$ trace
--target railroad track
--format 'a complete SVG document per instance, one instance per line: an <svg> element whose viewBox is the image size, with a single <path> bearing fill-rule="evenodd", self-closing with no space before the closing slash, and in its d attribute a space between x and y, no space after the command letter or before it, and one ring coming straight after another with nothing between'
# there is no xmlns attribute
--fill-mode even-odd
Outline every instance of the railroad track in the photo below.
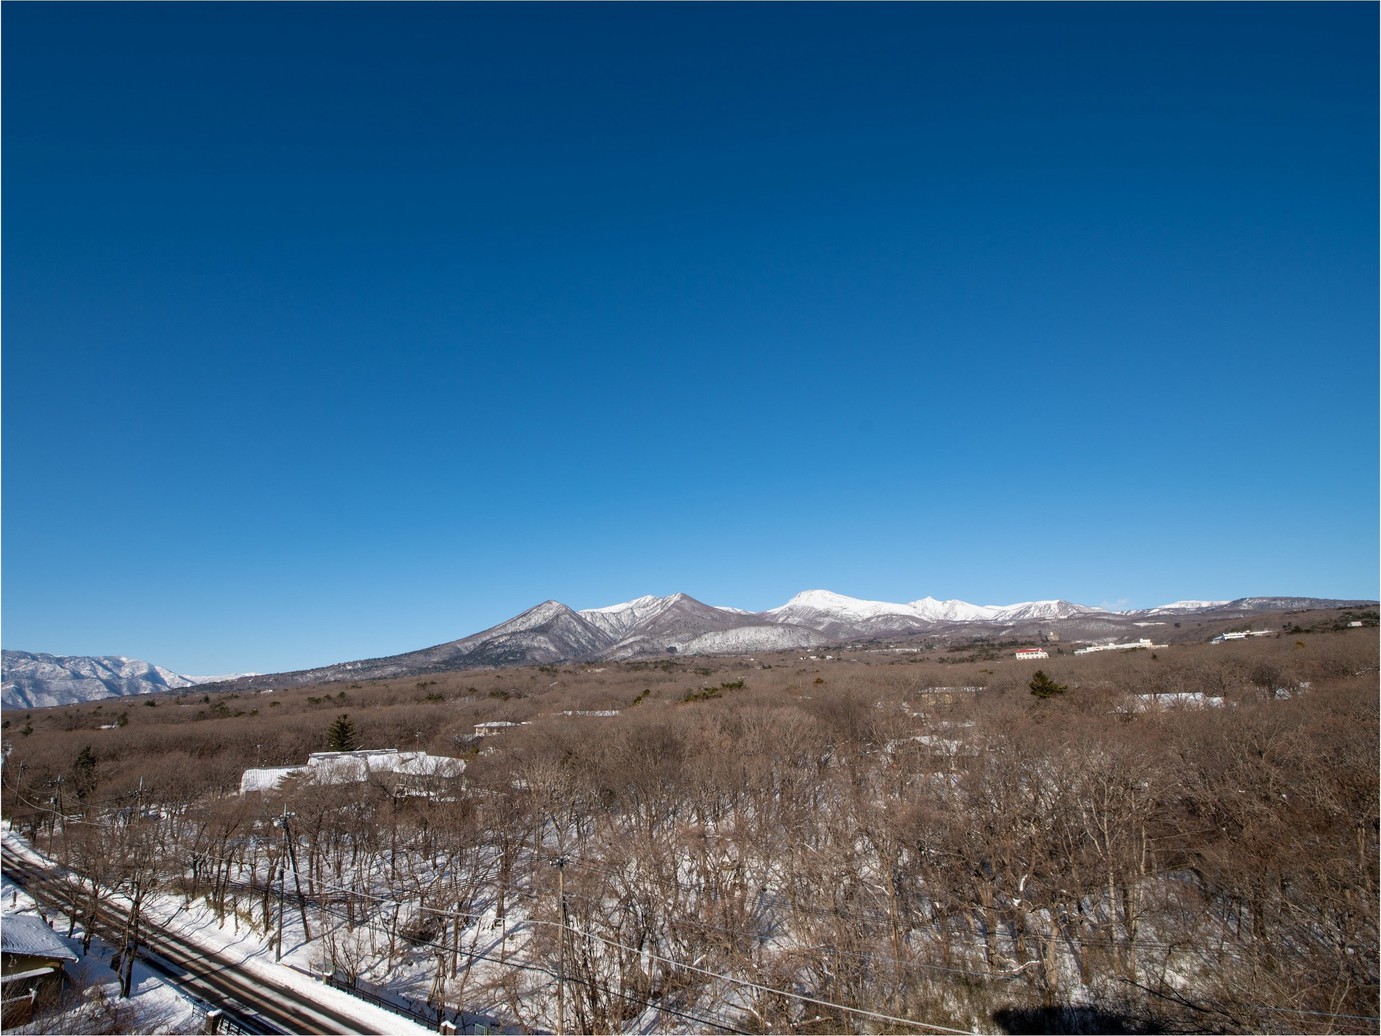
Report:
<svg viewBox="0 0 1381 1036"><path fill-rule="evenodd" d="M240 970L240 962L198 945L185 938L151 925L146 918L142 925L141 959L176 985L221 1010L233 1029L256 1034L367 1034L373 1031L346 1015L306 997L292 986ZM3 873L51 908L61 904L52 876L40 867L7 854L3 860ZM97 930L117 931L120 923L108 905L98 911Z"/></svg>

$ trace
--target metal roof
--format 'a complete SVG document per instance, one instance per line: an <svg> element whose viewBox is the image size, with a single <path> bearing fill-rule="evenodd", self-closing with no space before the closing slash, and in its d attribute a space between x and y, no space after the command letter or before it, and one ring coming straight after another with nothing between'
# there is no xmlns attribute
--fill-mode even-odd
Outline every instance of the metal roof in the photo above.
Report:
<svg viewBox="0 0 1381 1036"><path fill-rule="evenodd" d="M5 915L0 921L0 953L60 959L76 962L79 958L55 932L41 919L32 915Z"/></svg>

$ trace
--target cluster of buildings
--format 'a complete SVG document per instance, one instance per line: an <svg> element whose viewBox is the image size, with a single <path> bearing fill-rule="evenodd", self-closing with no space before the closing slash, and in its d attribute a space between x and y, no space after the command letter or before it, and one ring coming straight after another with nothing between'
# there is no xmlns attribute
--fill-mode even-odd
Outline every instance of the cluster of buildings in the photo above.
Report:
<svg viewBox="0 0 1381 1036"><path fill-rule="evenodd" d="M1075 650L1074 655L1083 655L1096 652L1143 649L1163 648L1168 645L1154 645L1151 640L1143 638L1136 641L1128 643L1090 645ZM1019 660L1041 660L1049 658L1049 654L1045 649L1037 647L1017 649L1013 656Z"/></svg>

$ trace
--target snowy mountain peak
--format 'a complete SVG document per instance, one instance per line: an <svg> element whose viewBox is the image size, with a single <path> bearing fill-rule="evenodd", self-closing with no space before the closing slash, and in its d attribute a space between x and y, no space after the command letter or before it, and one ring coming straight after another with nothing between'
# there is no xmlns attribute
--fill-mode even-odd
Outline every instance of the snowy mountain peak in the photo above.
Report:
<svg viewBox="0 0 1381 1036"><path fill-rule="evenodd" d="M1097 609L1061 600L1044 600L1040 601L1025 602L1006 606L999 608L995 617L999 621L1012 621L1042 619L1063 619L1078 615L1089 614L1099 611Z"/></svg>
<svg viewBox="0 0 1381 1036"><path fill-rule="evenodd" d="M786 604L762 613L772 621L796 623L838 635L845 634L844 626L859 626L858 632L880 632L884 627L898 629L908 624L987 622L1014 622L1052 620L1096 613L1096 609L1060 600L1031 601L1008 605L976 605L954 599L941 601L929 596L906 604L856 599L824 590L810 590L798 594Z"/></svg>
<svg viewBox="0 0 1381 1036"><path fill-rule="evenodd" d="M911 609L904 605L858 599L825 590L808 590L797 594L784 605L768 610L765 614L773 616L792 615L810 611L851 618L869 618L881 615L898 614L910 614Z"/></svg>
<svg viewBox="0 0 1381 1036"><path fill-rule="evenodd" d="M932 621L945 622L981 621L993 618L1000 610L999 606L985 605L976 605L956 599L941 601L929 596L913 602L907 606L920 618Z"/></svg>
<svg viewBox="0 0 1381 1036"><path fill-rule="evenodd" d="M588 616L593 613L619 613L631 610L635 611L644 610L667 599L650 595L646 595L623 603L592 609L583 609L580 613Z"/></svg>
<svg viewBox="0 0 1381 1036"><path fill-rule="evenodd" d="M534 624L548 621L570 611L568 607L560 602L553 600L549 600L538 605L511 621L516 622L523 619L530 624Z"/></svg>
<svg viewBox="0 0 1381 1036"><path fill-rule="evenodd" d="M623 603L600 608L583 610L577 613L598 629L609 635L620 638L634 628L673 606L689 599L684 593L677 593L666 597L647 595Z"/></svg>

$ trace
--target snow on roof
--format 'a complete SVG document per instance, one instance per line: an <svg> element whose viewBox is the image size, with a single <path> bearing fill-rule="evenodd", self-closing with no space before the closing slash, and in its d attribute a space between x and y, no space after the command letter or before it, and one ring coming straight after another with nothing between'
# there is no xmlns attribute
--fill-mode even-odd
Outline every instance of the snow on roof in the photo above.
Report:
<svg viewBox="0 0 1381 1036"><path fill-rule="evenodd" d="M7 985L12 983L45 976L55 974L57 970L56 966L46 966L19 972L3 974L3 982Z"/></svg>
<svg viewBox="0 0 1381 1036"><path fill-rule="evenodd" d="M310 754L307 766L247 769L242 776L241 793L249 791L267 791L275 789L291 774L302 773L322 783L343 783L365 780L373 772L400 774L415 777L459 777L465 769L465 761L450 757L434 756L424 752L400 752L396 749L378 749L350 752L323 752Z"/></svg>
<svg viewBox="0 0 1381 1036"><path fill-rule="evenodd" d="M1224 703L1223 697L1207 695L1203 692L1166 692L1157 694L1153 693L1140 694L1136 695L1136 707L1140 710L1151 708L1167 708L1180 707L1184 708L1221 707Z"/></svg>
<svg viewBox="0 0 1381 1036"><path fill-rule="evenodd" d="M247 769L242 776L240 790L241 794L252 791L270 791L277 788L281 782L291 774L298 772L303 767L277 767L275 768L257 768Z"/></svg>
<svg viewBox="0 0 1381 1036"><path fill-rule="evenodd" d="M0 953L59 959L75 962L80 959L55 932L40 918L30 915L5 915L0 922Z"/></svg>
<svg viewBox="0 0 1381 1036"><path fill-rule="evenodd" d="M465 769L465 761L450 757L434 756L424 752L398 752L396 765L392 767L393 772L410 776L437 777L459 777Z"/></svg>

